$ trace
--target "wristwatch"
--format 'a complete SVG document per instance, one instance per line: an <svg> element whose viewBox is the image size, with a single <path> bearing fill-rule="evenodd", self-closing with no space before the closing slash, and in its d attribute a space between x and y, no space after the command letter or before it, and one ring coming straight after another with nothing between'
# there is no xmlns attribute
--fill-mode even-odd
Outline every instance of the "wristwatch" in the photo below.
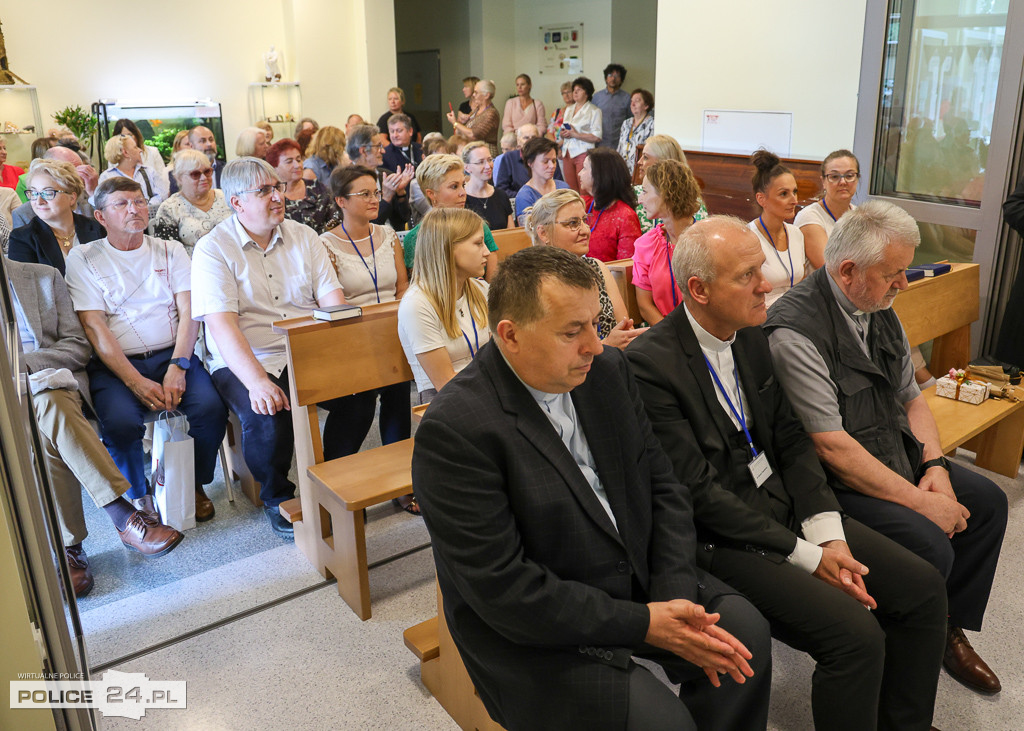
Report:
<svg viewBox="0 0 1024 731"><path fill-rule="evenodd" d="M940 466L948 472L951 471L951 466L949 461L944 455L937 458L923 462L921 466L923 471L933 467Z"/></svg>
<svg viewBox="0 0 1024 731"><path fill-rule="evenodd" d="M182 370L187 371L190 366L190 359L185 357L179 357L177 358L173 358L169 361L169 365L173 365L176 366Z"/></svg>

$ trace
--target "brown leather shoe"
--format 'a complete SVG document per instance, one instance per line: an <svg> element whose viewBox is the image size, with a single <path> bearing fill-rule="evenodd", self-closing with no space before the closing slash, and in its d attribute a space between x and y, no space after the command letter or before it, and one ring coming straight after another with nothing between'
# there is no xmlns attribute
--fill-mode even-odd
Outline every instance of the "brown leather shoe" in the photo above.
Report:
<svg viewBox="0 0 1024 731"><path fill-rule="evenodd" d="M967 639L962 629L950 626L947 633L947 642L943 659L943 664L947 671L956 679L965 685L975 690L986 693L998 693L1001 689L1001 683L995 674L973 648Z"/></svg>
<svg viewBox="0 0 1024 731"><path fill-rule="evenodd" d="M129 517L124 531L119 531L120 537L125 546L141 553L147 557L154 557L166 554L179 544L183 537L181 533L169 526L159 523L157 519L140 510L135 512Z"/></svg>
<svg viewBox="0 0 1024 731"><path fill-rule="evenodd" d="M76 547L65 547L65 554L67 562L75 596L80 598L85 596L93 589L94 581L84 549L80 545Z"/></svg>
<svg viewBox="0 0 1024 731"><path fill-rule="evenodd" d="M195 491L195 517L196 521L201 522L207 521L213 518L215 514L215 507L213 502L205 493L203 487L197 487Z"/></svg>

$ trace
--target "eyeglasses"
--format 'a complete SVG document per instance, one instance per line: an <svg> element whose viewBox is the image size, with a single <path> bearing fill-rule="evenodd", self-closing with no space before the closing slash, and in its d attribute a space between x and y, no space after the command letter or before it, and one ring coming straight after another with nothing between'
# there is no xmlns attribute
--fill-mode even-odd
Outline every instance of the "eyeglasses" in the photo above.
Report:
<svg viewBox="0 0 1024 731"><path fill-rule="evenodd" d="M837 183L841 180L849 183L857 180L860 176L860 172L847 172L845 173L830 173L825 176L826 180L833 184Z"/></svg>
<svg viewBox="0 0 1024 731"><path fill-rule="evenodd" d="M490 157L484 159L469 163L470 164L485 165L489 164L493 164L494 159Z"/></svg>
<svg viewBox="0 0 1024 731"><path fill-rule="evenodd" d="M148 210L148 202L143 198L134 198L132 199L122 199L104 206L104 209L113 209L119 213L125 212L130 207L138 211L144 211Z"/></svg>
<svg viewBox="0 0 1024 731"><path fill-rule="evenodd" d="M383 194L378 190L367 190L356 193L352 193L346 194L346 197L356 197L361 199L365 202L369 202L370 198L376 198L377 200L381 200Z"/></svg>
<svg viewBox="0 0 1024 731"><path fill-rule="evenodd" d="M60 193L72 194L67 191L59 190L51 188L47 188L40 191L37 191L33 189L26 189L26 194L30 201L34 201L38 198L41 198L46 201L51 201Z"/></svg>
<svg viewBox="0 0 1024 731"><path fill-rule="evenodd" d="M212 178L215 171L211 168L200 170L194 170L187 173L188 177L189 177L194 181L199 181L203 177Z"/></svg>
<svg viewBox="0 0 1024 731"><path fill-rule="evenodd" d="M265 198L270 196L275 189L278 193L283 195L287 188L287 184L283 182L281 182L274 184L268 184L256 189L241 191L240 195L251 194L255 194L260 198Z"/></svg>
<svg viewBox="0 0 1024 731"><path fill-rule="evenodd" d="M586 221L584 218L576 217L561 221L556 221L556 223L563 226L573 232L578 232L581 227L585 225Z"/></svg>

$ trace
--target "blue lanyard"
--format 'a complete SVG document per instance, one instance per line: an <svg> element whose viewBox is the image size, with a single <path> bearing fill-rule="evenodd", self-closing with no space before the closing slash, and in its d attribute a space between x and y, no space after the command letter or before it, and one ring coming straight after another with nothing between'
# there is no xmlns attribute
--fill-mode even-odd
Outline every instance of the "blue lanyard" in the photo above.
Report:
<svg viewBox="0 0 1024 731"><path fill-rule="evenodd" d="M783 231L786 237L787 245L787 252L790 265L789 269L787 269L782 259L771 235L764 224L761 215L758 219L760 224L771 244L775 252L780 264L789 276L791 289L794 284L794 274L795 270L792 259L791 247L789 245L788 233L785 228L785 222L783 225Z"/></svg>
<svg viewBox="0 0 1024 731"><path fill-rule="evenodd" d="M672 255L668 248L672 245L668 235L663 226L662 231L664 236L666 245L665 247L666 257L671 284L672 299L674 308L678 306L678 300L677 287L672 266Z"/></svg>
<svg viewBox="0 0 1024 731"><path fill-rule="evenodd" d="M590 227L590 231L593 235L593 233L596 229L599 223L600 219L603 214L604 209L600 209L598 212L598 216L593 226ZM592 200L586 212L589 225L589 220L596 201Z"/></svg>
<svg viewBox="0 0 1024 731"><path fill-rule="evenodd" d="M471 359L475 359L475 355L479 350L478 332L475 323L470 306L467 301L467 308L471 322L473 326L475 347L471 344L465 331L460 329L461 330L471 355Z"/></svg>
<svg viewBox="0 0 1024 731"><path fill-rule="evenodd" d="M752 452L752 456L756 458L759 454L753 443L752 439L747 427L742 402L742 397L739 398L739 413L733 404L719 377L706 354L702 353L711 375L716 385L722 394L731 412L740 424L745 437ZM736 381L737 389L737 393L740 394L741 386L734 360L734 377Z"/></svg>
<svg viewBox="0 0 1024 731"><path fill-rule="evenodd" d="M342 220L341 226L345 234L367 271L372 280L376 295L377 303L381 302L379 295L378 283L377 264L375 256L374 245L372 235L372 224L370 224L369 234L370 244L370 254L374 264L373 272L371 273L369 267L352 238L348 233Z"/></svg>
<svg viewBox="0 0 1024 731"><path fill-rule="evenodd" d="M832 219L835 223L838 220L828 207L826 203L824 197L820 202L824 209Z"/></svg>

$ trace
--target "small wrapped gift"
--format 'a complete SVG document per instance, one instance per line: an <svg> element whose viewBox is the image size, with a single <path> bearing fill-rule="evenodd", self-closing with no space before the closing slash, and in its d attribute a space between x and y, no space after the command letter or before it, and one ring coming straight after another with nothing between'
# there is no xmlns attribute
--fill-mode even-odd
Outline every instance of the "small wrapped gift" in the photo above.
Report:
<svg viewBox="0 0 1024 731"><path fill-rule="evenodd" d="M970 380L967 373L961 369L951 369L948 375L936 380L936 395L972 404L979 404L989 396L990 386L987 382Z"/></svg>

